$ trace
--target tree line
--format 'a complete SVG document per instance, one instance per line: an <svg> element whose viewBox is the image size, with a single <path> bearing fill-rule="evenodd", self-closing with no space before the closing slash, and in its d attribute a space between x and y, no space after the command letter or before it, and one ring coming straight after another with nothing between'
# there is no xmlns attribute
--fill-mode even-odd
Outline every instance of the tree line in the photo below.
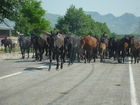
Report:
<svg viewBox="0 0 140 105"><path fill-rule="evenodd" d="M86 14L82 8L77 8L73 5L70 6L70 8L68 8L66 13L63 17L59 18L57 23L55 27L55 29L52 29L50 25L51 23L45 19L45 16L46 12L41 6L41 1L35 0L1 0L0 3L0 22L1 22L6 18L10 20L15 21L15 31L18 31L26 35L30 35L32 33L39 33L41 29L42 30L47 31L57 30L66 34L72 34L80 36L84 35L88 35L101 36L104 32L108 34L106 35L111 35L111 33L109 29L106 24L107 23L102 23L98 22L91 18L91 16Z"/></svg>

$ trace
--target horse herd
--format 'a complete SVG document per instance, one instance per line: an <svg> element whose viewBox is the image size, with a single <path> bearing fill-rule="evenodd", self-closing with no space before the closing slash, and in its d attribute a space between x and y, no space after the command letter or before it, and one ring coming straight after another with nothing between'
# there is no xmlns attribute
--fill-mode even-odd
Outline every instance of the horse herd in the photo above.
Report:
<svg viewBox="0 0 140 105"><path fill-rule="evenodd" d="M31 49L33 49L33 55L35 59L40 61L44 58L43 57L44 52L45 54L48 58L49 62L49 70L51 69L52 61L55 60L57 61L56 69L59 69L59 66L62 70L64 62L68 62L69 65L73 64L75 61L79 62L82 60L84 60L85 64L86 62L90 63L92 59L96 62L96 58L100 58L100 62L105 62L105 59L108 58L112 58L112 57L120 63L124 63L126 57L131 57L131 63L133 63L133 59L134 59L134 63L138 63L139 62L140 54L140 41L134 38L136 37L129 35L125 36L122 38L118 39L114 37L108 38L107 36L103 36L100 38L88 35L83 36L79 37L74 35L65 35L61 33L51 33L45 32L44 34L40 35L33 34L30 36L19 35L18 40L20 49L22 56L23 60L25 57L25 52L27 52L29 57L30 48ZM4 44L4 42L2 39L1 43Z"/></svg>

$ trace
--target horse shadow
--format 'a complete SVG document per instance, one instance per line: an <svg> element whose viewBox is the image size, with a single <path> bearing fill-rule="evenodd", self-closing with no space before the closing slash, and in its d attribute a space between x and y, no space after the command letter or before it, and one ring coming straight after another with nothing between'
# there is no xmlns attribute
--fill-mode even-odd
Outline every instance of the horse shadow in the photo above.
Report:
<svg viewBox="0 0 140 105"><path fill-rule="evenodd" d="M37 63L41 66L37 67L28 67L23 70L25 71L35 71L48 70L49 66L49 62L39 62ZM52 62L52 66L55 67L56 66L56 62Z"/></svg>
<svg viewBox="0 0 140 105"><path fill-rule="evenodd" d="M40 70L43 70L44 68L31 67L28 67L23 70L25 71L33 71L38 70L36 71Z"/></svg>
<svg viewBox="0 0 140 105"><path fill-rule="evenodd" d="M126 59L124 63L122 62L118 63L118 61L117 60L113 60L107 59L103 62L100 63L111 64L129 64L130 60Z"/></svg>

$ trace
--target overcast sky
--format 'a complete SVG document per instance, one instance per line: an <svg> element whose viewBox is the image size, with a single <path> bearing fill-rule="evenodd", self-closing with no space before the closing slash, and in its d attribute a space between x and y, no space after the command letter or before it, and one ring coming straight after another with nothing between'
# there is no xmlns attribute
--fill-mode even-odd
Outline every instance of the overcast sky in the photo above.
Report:
<svg viewBox="0 0 140 105"><path fill-rule="evenodd" d="M128 13L132 13L136 15L136 16L140 16L140 0L41 0L42 2L42 4L43 8L47 10L47 12L52 13L63 15L64 15L68 7L69 8L71 4L72 6L72 4L76 6L76 8L78 8L82 7L84 11L94 11L98 12L103 15L106 14L111 13L115 15L115 16L119 16L127 12Z"/></svg>

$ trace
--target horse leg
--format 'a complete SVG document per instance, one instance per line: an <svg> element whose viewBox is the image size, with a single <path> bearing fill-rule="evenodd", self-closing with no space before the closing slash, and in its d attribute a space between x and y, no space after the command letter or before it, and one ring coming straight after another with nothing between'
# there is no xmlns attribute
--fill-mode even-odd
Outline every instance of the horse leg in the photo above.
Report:
<svg viewBox="0 0 140 105"><path fill-rule="evenodd" d="M137 58L138 57L134 56L134 65L137 61Z"/></svg>
<svg viewBox="0 0 140 105"><path fill-rule="evenodd" d="M94 63L95 61L96 63L97 53L93 53L93 57Z"/></svg>
<svg viewBox="0 0 140 105"><path fill-rule="evenodd" d="M73 55L73 50L74 49L70 48L69 53L69 64L67 65L71 65L73 61L72 59Z"/></svg>
<svg viewBox="0 0 140 105"><path fill-rule="evenodd" d="M105 53L103 48L102 51L102 62L104 62L104 60L107 56L106 55L106 51ZM105 57L105 58L104 59L104 57Z"/></svg>
<svg viewBox="0 0 140 105"><path fill-rule="evenodd" d="M93 52L92 54L93 50L92 48L89 53L89 63L90 63L93 57Z"/></svg>
<svg viewBox="0 0 140 105"><path fill-rule="evenodd" d="M131 65L133 62L133 56L131 56Z"/></svg>
<svg viewBox="0 0 140 105"><path fill-rule="evenodd" d="M38 60L38 52L37 54L38 50L37 47L36 49L35 47L35 60Z"/></svg>
<svg viewBox="0 0 140 105"><path fill-rule="evenodd" d="M137 63L139 63L139 57L137 60Z"/></svg>
<svg viewBox="0 0 140 105"><path fill-rule="evenodd" d="M25 57L25 49L21 49L22 59L26 58Z"/></svg>
<svg viewBox="0 0 140 105"><path fill-rule="evenodd" d="M11 53L10 48L9 44L8 46L7 44L8 50L8 52Z"/></svg>
<svg viewBox="0 0 140 105"><path fill-rule="evenodd" d="M89 52L87 52L87 61L89 64Z"/></svg>
<svg viewBox="0 0 140 105"><path fill-rule="evenodd" d="M44 50L43 48L39 48L39 59L38 57L39 61L42 61L43 51L44 53L43 49Z"/></svg>
<svg viewBox="0 0 140 105"><path fill-rule="evenodd" d="M69 56L68 67L71 63L71 52L72 54L71 48L69 52Z"/></svg>
<svg viewBox="0 0 140 105"><path fill-rule="evenodd" d="M103 49L100 49L100 62L103 62Z"/></svg>
<svg viewBox="0 0 140 105"><path fill-rule="evenodd" d="M7 52L7 46L5 46L4 49L5 52Z"/></svg>
<svg viewBox="0 0 140 105"><path fill-rule="evenodd" d="M50 61L48 71L50 71L52 62L52 52L50 48L49 50L49 57Z"/></svg>
<svg viewBox="0 0 140 105"><path fill-rule="evenodd" d="M77 49L73 48L72 55L71 57L72 61L71 63L73 64L75 60L76 56L76 50Z"/></svg>
<svg viewBox="0 0 140 105"><path fill-rule="evenodd" d="M32 58L36 57L35 56L35 54L34 47L31 52L33 53Z"/></svg>
<svg viewBox="0 0 140 105"><path fill-rule="evenodd" d="M57 63L56 70L60 69L59 68L59 53L57 49L56 53L56 57Z"/></svg>
<svg viewBox="0 0 140 105"><path fill-rule="evenodd" d="M85 62L84 63L88 62L87 61L87 51L85 51L84 58Z"/></svg>
<svg viewBox="0 0 140 105"><path fill-rule="evenodd" d="M102 62L102 55L100 55L100 62Z"/></svg>
<svg viewBox="0 0 140 105"><path fill-rule="evenodd" d="M11 43L9 46L9 53L13 52L12 51L12 49L13 47Z"/></svg>
<svg viewBox="0 0 140 105"><path fill-rule="evenodd" d="M30 49L27 49L28 58L27 56L28 59L29 57Z"/></svg>
<svg viewBox="0 0 140 105"><path fill-rule="evenodd" d="M63 69L63 63L65 55L64 57L63 55L63 50L61 50L61 69Z"/></svg>

